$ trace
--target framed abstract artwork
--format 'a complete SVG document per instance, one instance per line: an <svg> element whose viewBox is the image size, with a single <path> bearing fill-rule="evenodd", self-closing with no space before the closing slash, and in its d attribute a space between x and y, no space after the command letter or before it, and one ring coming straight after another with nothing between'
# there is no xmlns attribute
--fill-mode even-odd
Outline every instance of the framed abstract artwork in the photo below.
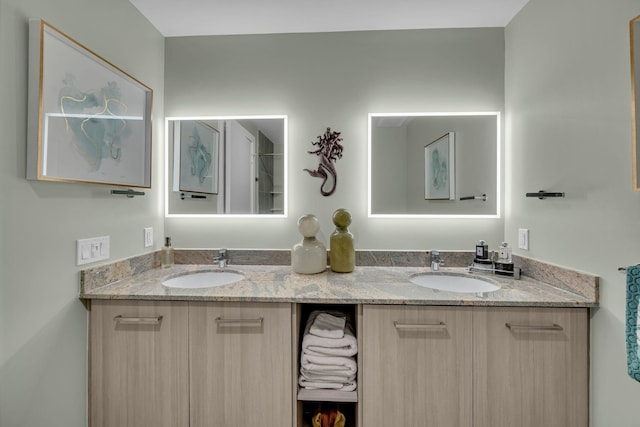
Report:
<svg viewBox="0 0 640 427"><path fill-rule="evenodd" d="M455 136L453 131L448 133L428 144L424 148L425 172L425 200L455 200Z"/></svg>
<svg viewBox="0 0 640 427"><path fill-rule="evenodd" d="M75 41L43 20L34 19L29 21L29 105L27 178L36 180L86 183L151 188L151 120L152 90L125 72Z"/></svg>
<svg viewBox="0 0 640 427"><path fill-rule="evenodd" d="M203 121L195 120L184 120L177 124L179 128L179 167L175 169L179 176L179 190L188 192L210 194L218 194L219 132L213 127Z"/></svg>

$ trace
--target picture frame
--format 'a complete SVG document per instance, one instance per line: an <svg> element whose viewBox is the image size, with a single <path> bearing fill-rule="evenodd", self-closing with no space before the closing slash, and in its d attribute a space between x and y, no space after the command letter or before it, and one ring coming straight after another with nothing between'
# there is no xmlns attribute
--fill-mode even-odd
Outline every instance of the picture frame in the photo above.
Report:
<svg viewBox="0 0 640 427"><path fill-rule="evenodd" d="M426 145L424 149L425 173L425 200L455 200L455 136L454 132L449 132Z"/></svg>
<svg viewBox="0 0 640 427"><path fill-rule="evenodd" d="M32 19L29 23L29 108L27 154L27 179L49 181L82 183L151 188L151 125L152 89L74 40L44 20Z"/></svg>
<svg viewBox="0 0 640 427"><path fill-rule="evenodd" d="M218 165L220 157L220 132L212 126L200 120L182 120L177 126L179 149L175 150L180 155L175 157L178 163L175 173L179 174L179 191L204 194L218 194Z"/></svg>

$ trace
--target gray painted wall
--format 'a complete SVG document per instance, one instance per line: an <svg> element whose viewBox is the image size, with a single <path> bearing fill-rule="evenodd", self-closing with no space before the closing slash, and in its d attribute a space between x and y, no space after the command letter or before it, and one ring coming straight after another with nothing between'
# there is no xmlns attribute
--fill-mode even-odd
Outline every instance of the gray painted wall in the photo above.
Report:
<svg viewBox="0 0 640 427"><path fill-rule="evenodd" d="M2 140L0 166L0 427L77 427L86 426L87 311L78 298L80 268L75 266L75 239L106 235L111 235L111 261L150 251L143 247L143 227L154 227L157 249L163 234L160 176L163 134L163 74L164 40L127 0L0 0L0 97ZM153 134L153 189L146 190L147 196L133 199L111 196L109 187L26 181L27 39L29 18L42 18L154 89Z"/></svg>
<svg viewBox="0 0 640 427"><path fill-rule="evenodd" d="M608 1L604 0L532 0L506 28L506 166L507 202L505 240L516 242L518 227L530 229L530 252L515 252L600 275L600 307L591 313L591 426L631 427L639 425L640 384L627 377L624 340L625 296L624 276L617 272L617 267L640 263L640 194L632 192L629 51L629 21L640 13L640 4L635 0ZM554 200L526 199L523 194L540 190L566 191L566 198Z"/></svg>

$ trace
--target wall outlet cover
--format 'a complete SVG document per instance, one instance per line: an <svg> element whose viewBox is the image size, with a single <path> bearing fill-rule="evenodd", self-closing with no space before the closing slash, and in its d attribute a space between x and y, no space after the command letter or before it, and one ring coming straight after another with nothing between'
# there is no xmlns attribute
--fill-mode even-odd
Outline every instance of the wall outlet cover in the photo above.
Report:
<svg viewBox="0 0 640 427"><path fill-rule="evenodd" d="M146 227L148 228L144 228L144 246L145 248L152 247L153 245L153 228L151 227Z"/></svg>
<svg viewBox="0 0 640 427"><path fill-rule="evenodd" d="M84 239L77 239L77 266L99 261L109 259L110 255L110 236L103 236L99 237Z"/></svg>
<svg viewBox="0 0 640 427"><path fill-rule="evenodd" d="M529 230L527 229L519 229L518 232L518 248L521 249L525 250L529 250Z"/></svg>

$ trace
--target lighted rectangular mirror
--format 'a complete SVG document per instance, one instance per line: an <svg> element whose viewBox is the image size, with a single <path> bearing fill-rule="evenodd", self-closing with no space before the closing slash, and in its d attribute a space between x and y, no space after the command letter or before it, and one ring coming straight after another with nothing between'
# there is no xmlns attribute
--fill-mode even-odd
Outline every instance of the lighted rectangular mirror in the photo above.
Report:
<svg viewBox="0 0 640 427"><path fill-rule="evenodd" d="M500 112L473 112L463 113L369 113L369 217L399 216L440 217L479 217L498 218L500 214L500 172L501 134Z"/></svg>
<svg viewBox="0 0 640 427"><path fill-rule="evenodd" d="M267 215L286 216L287 201L286 188L287 116L212 116L208 117L170 117L166 119L166 179L167 185L166 212L168 216L185 215L229 215L240 216Z"/></svg>

